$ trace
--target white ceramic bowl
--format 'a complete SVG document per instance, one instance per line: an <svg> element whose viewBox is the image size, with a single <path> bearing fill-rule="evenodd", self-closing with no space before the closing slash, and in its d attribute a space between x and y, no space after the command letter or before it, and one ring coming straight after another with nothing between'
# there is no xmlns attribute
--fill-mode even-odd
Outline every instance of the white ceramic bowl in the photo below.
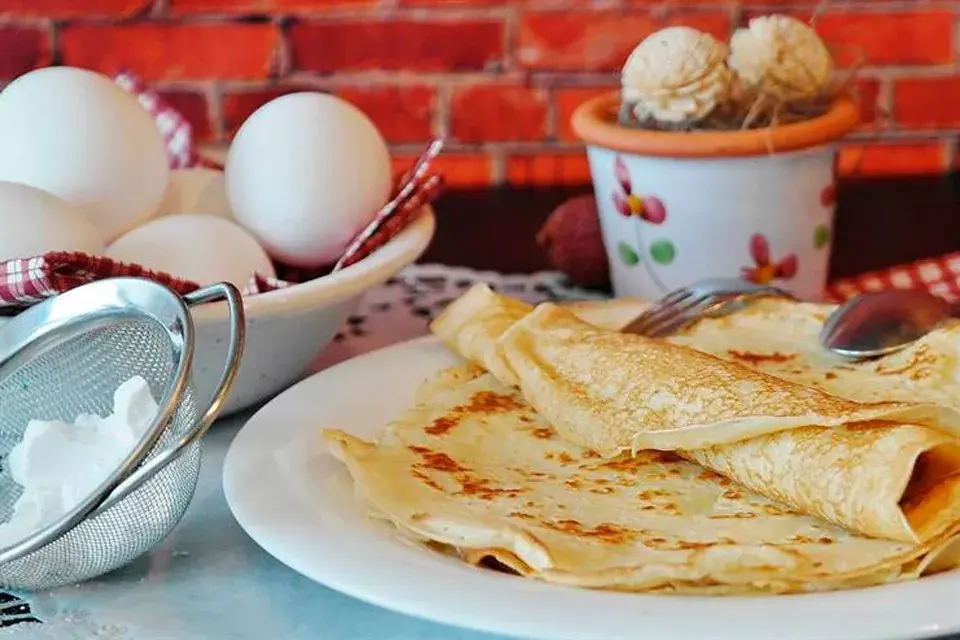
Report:
<svg viewBox="0 0 960 640"><path fill-rule="evenodd" d="M330 342L348 315L356 309L364 293L381 284L417 259L427 247L434 233L436 219L428 206L424 214L384 246L365 258L339 272L287 288L245 298L246 326L246 343L240 370L222 415L244 409L278 393L307 373L311 364ZM222 368L227 339L227 310L224 302L196 308L194 312L197 340L194 368L194 380L200 399L208 398Z"/></svg>

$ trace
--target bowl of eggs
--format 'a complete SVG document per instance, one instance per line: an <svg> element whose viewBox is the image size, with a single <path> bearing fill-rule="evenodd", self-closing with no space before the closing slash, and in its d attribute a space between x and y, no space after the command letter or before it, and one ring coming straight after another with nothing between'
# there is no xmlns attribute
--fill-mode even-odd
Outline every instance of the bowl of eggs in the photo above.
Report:
<svg viewBox="0 0 960 640"><path fill-rule="evenodd" d="M335 272L328 269L391 197L394 186L389 153L383 137L365 114L340 98L317 92L301 92L277 98L254 112L239 129L228 150L223 172L212 168L171 169L158 124L137 99L106 76L80 68L52 67L30 72L11 82L0 95L0 225L0 260L37 256L54 251L76 251L135 264L201 285L227 280L243 290L254 274L269 279L290 268L320 276L243 297L248 329L244 357L224 413L249 407L282 390L303 376L368 290L385 281L421 256L433 236L435 220L428 206L396 236L365 257ZM198 339L193 380L202 398L213 389L226 353L228 314L224 303L200 306L193 312Z"/></svg>

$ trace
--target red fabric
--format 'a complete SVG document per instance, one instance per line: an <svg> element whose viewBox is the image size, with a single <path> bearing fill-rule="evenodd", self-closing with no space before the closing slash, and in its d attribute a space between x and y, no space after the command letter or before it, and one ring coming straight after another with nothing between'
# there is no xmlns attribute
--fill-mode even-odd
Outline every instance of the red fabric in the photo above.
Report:
<svg viewBox="0 0 960 640"><path fill-rule="evenodd" d="M923 289L953 302L960 300L960 251L942 256L917 261L834 281L827 287L827 298L836 302L842 302L860 293L894 288L899 289Z"/></svg>

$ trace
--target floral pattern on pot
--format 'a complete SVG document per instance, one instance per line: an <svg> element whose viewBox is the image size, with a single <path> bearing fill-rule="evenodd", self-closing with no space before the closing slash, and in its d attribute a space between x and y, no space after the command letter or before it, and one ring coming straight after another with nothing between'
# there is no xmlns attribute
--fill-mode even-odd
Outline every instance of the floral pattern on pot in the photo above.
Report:
<svg viewBox="0 0 960 640"><path fill-rule="evenodd" d="M836 185L832 183L822 189L819 196L820 202L823 207L831 207L835 204L836 198Z"/></svg>
<svg viewBox="0 0 960 640"><path fill-rule="evenodd" d="M829 226L826 224L821 224L815 228L813 242L815 248L821 250L827 247L830 241L831 232Z"/></svg>
<svg viewBox="0 0 960 640"><path fill-rule="evenodd" d="M796 275L798 268L798 257L791 252L775 263L771 258L768 239L763 235L758 233L753 235L750 240L749 251L756 266L750 267L744 267L741 271L741 276L748 281L763 285L768 284L775 280L790 280Z"/></svg>
<svg viewBox="0 0 960 640"><path fill-rule="evenodd" d="M620 188L613 193L613 202L616 209L621 215L634 221L634 230L638 251L624 251L626 245L621 242L618 252L623 262L629 267L641 263L651 279L662 292L668 290L657 274L653 264L647 258L647 254L651 255L656 263L663 265L671 263L675 259L676 249L670 240L659 240L650 247L649 251L645 250L646 245L642 236L642 226L663 224L667 216L667 210L662 200L651 195L642 195L634 193L630 173L619 154L615 159L616 184Z"/></svg>

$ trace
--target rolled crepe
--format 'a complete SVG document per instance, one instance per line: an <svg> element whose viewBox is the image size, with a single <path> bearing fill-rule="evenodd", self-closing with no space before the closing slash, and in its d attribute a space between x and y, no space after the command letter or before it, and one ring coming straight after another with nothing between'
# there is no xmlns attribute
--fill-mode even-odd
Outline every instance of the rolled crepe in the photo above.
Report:
<svg viewBox="0 0 960 640"><path fill-rule="evenodd" d="M639 449L672 450L767 497L865 535L915 542L929 539L960 521L960 449L955 433L960 423L956 409L932 403L883 401L862 403L828 394L691 348L594 326L556 305L543 304L535 308L494 293L484 285L478 285L448 307L431 325L432 331L462 356L488 370L503 383L517 387L529 403L566 439L608 458Z"/></svg>

